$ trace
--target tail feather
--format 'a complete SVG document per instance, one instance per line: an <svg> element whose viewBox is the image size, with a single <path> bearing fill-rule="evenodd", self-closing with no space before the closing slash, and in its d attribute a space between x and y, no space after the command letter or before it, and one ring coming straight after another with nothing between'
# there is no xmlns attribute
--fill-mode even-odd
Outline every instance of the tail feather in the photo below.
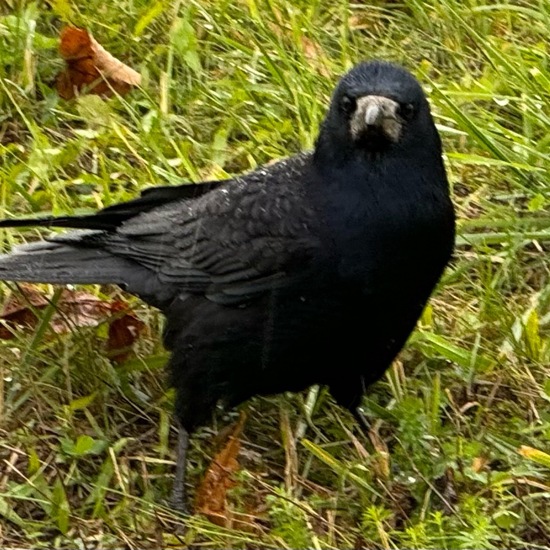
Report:
<svg viewBox="0 0 550 550"><path fill-rule="evenodd" d="M0 220L0 227L56 227L82 229L105 230L112 230L122 223L129 215L123 218L112 214L103 214L100 211L98 214L79 216L73 216L30 218L6 219Z"/></svg>
<svg viewBox="0 0 550 550"><path fill-rule="evenodd" d="M176 201L195 199L224 184L229 180L210 181L199 184L185 184L177 186L162 186L145 189L136 199L112 205L90 215L30 218L6 219L0 220L0 227L52 227L99 230L114 230L127 220L155 208Z"/></svg>
<svg viewBox="0 0 550 550"><path fill-rule="evenodd" d="M152 271L130 260L115 256L105 250L98 248L80 248L68 244L44 241L16 247L11 254L0 255L0 280L11 281L59 284L115 284L140 297L150 304L161 308L172 300L176 292L172 286L161 283Z"/></svg>
<svg viewBox="0 0 550 550"><path fill-rule="evenodd" d="M124 283L126 273L133 268L127 260L113 256L104 250L91 248L78 248L52 242L43 241L17 247L9 255L0 255L0 280L6 280L63 284L70 283L112 283L119 284Z"/></svg>

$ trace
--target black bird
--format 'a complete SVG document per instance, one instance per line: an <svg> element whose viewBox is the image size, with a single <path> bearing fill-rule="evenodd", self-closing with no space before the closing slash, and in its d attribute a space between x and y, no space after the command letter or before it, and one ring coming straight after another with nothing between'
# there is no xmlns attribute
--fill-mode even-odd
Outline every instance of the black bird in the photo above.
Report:
<svg viewBox="0 0 550 550"><path fill-rule="evenodd" d="M86 229L52 236L45 241L19 247L11 254L0 257L0 280L60 283L115 283L159 309L168 317L164 343L172 353L169 363L172 384L176 389L176 413L181 429L173 501L182 507L186 451L189 433L208 421L218 401L231 408L255 395L301 390L313 384L327 384L335 401L356 414L366 388L380 378L405 343L453 252L455 220L442 158L441 143L425 96L417 80L407 70L389 63L375 61L359 64L339 80L313 152L299 154L231 180L148 189L138 198L86 216L0 221L0 227L45 226Z"/></svg>

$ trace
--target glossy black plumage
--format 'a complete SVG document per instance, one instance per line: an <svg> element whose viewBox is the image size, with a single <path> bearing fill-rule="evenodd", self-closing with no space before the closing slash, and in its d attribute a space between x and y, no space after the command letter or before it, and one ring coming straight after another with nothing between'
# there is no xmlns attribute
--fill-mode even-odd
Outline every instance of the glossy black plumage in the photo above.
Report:
<svg viewBox="0 0 550 550"><path fill-rule="evenodd" d="M170 370L177 393L176 414L187 432L208 421L217 401L232 407L254 395L301 390L312 384L327 384L338 403L354 411L367 387L381 376L407 339L451 255L454 241L454 214L441 156L441 145L424 95L417 81L403 69L383 62L362 63L343 77L335 91L314 152L298 155L225 182L147 190L138 199L100 211L96 215L72 218L0 222L0 226L43 225L92 229L54 236L45 243L21 247L17 254L0 257L0 279L68 283L116 283L161 309L168 318L165 344L171 351Z"/></svg>

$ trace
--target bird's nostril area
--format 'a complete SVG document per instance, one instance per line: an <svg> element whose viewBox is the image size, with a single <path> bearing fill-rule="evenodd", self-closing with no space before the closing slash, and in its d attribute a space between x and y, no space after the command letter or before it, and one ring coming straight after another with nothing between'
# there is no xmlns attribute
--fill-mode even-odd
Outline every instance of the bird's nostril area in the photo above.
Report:
<svg viewBox="0 0 550 550"><path fill-rule="evenodd" d="M380 124L383 118L383 111L379 105L374 104L368 106L365 111L365 124L368 126L376 126Z"/></svg>

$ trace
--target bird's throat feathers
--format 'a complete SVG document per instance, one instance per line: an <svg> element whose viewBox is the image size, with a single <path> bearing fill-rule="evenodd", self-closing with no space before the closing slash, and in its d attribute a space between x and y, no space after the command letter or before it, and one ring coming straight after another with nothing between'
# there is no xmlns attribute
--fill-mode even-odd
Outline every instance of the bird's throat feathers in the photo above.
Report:
<svg viewBox="0 0 550 550"><path fill-rule="evenodd" d="M319 189L340 193L366 197L381 194L393 195L397 192L405 192L411 197L438 190L447 194L447 181L440 148L435 155L420 151L415 155L403 155L398 146L381 152L363 151L359 153L356 151L352 154L344 149L334 149L329 153L325 154L322 143L319 142L313 156L313 166L314 176L311 182Z"/></svg>
<svg viewBox="0 0 550 550"><path fill-rule="evenodd" d="M442 154L441 141L435 127L431 121L427 121L423 124L419 133L414 135L406 135L396 143L391 143L381 137L379 143L370 143L366 144L354 142L351 138L347 129L338 127L329 117L323 124L315 146L313 162L321 172L331 169L347 170L355 166L361 166L368 171L376 170L384 172L385 166L401 162L409 163L412 167L421 164L440 163Z"/></svg>

